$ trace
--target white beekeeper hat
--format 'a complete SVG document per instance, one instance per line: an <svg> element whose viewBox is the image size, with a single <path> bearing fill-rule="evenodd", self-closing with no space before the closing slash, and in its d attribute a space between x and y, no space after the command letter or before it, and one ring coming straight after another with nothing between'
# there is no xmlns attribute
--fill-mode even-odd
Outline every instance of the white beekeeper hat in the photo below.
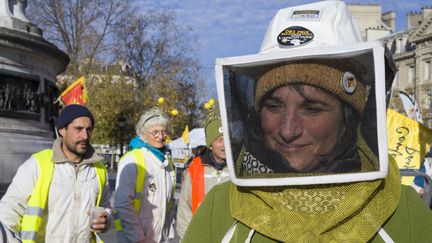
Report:
<svg viewBox="0 0 432 243"><path fill-rule="evenodd" d="M385 116L386 112L385 87L385 48L381 42L363 42L353 19L344 1L330 0L287 8L279 11L270 23L258 54L218 59L215 67L218 92L227 158L227 162L232 181L239 186L268 186L340 183L380 179L387 175L388 165L387 141ZM294 80L283 80L287 76L302 79L298 82L317 86L334 94L339 98L356 107L356 104L365 104L356 110L360 112L362 128L369 127L371 131L362 135L368 146L377 158L370 169L346 173L294 173L290 171L278 173L261 173L277 157L261 149L248 150L248 136L251 111L259 112L259 100L265 93ZM323 73L312 67L331 67L333 78L319 81L310 77L321 78ZM360 101L361 95L351 100L350 95L354 94L351 86L353 78L357 83L357 90L363 90L364 101ZM247 166L257 166L251 170L257 172L247 173L246 160L250 162ZM287 72L293 73L297 75L287 75ZM282 73L274 73L280 69ZM279 75L279 80L273 80ZM330 84L333 79L336 84Z"/></svg>
<svg viewBox="0 0 432 243"><path fill-rule="evenodd" d="M336 0L332 0L297 6L279 10L271 22L268 28L261 46L260 52L277 52L285 49L296 48L323 48L327 46L337 46L358 43L363 41L355 23L348 9L343 1Z"/></svg>

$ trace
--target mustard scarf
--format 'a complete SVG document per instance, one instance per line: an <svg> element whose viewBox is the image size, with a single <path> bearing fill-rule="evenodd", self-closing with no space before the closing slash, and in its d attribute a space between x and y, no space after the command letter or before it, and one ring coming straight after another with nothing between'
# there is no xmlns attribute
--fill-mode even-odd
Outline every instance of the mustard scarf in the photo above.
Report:
<svg viewBox="0 0 432 243"><path fill-rule="evenodd" d="M385 179L352 183L320 185L252 188L238 187L233 184L230 189L230 204L232 216L240 222L262 234L279 241L288 242L366 242L372 238L384 223L394 212L399 202L400 196L400 177L398 168L394 160L389 159L389 173ZM371 151L366 148L359 152L363 164L369 164L374 157Z"/></svg>

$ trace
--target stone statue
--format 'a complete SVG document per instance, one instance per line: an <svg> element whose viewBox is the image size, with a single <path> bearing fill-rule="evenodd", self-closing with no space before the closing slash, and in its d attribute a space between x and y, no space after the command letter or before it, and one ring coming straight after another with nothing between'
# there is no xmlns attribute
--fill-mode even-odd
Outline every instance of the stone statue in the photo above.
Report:
<svg viewBox="0 0 432 243"><path fill-rule="evenodd" d="M27 6L27 0L9 0L9 6L13 6L12 9L12 13L14 17L28 23L30 22L25 15L25 10Z"/></svg>
<svg viewBox="0 0 432 243"><path fill-rule="evenodd" d="M12 91L12 89L9 84L6 84L6 86L4 90L4 103L3 108L7 110L11 110Z"/></svg>
<svg viewBox="0 0 432 243"><path fill-rule="evenodd" d="M27 0L0 0L0 19L4 19L4 18L8 19L12 19L13 18L18 19L26 23L31 23L25 15L25 10L27 6Z"/></svg>
<svg viewBox="0 0 432 243"><path fill-rule="evenodd" d="M2 86L0 86L0 109L3 108L4 102L4 87Z"/></svg>
<svg viewBox="0 0 432 243"><path fill-rule="evenodd" d="M28 93L29 107L29 111L34 112L35 112L37 108L36 105L36 97L35 92L30 90L29 95Z"/></svg>

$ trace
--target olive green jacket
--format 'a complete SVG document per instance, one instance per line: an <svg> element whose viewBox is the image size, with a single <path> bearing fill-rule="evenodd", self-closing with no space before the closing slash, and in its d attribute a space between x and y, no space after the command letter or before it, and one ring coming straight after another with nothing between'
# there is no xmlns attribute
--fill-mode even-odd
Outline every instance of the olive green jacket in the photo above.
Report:
<svg viewBox="0 0 432 243"><path fill-rule="evenodd" d="M213 243L220 243L228 231L231 226L235 223L235 219L231 217L229 197L231 182L227 182L215 187L209 192L193 218L187 230L182 242L189 243L200 242ZM432 239L432 211L426 207L414 190L410 187L402 186L402 191L399 204L395 212L383 226L384 230L394 242L430 242ZM236 226L234 234L230 242L245 242L251 229L240 222ZM257 242L261 243L270 242L277 242L277 241L259 233L255 232L250 242ZM384 242L378 233L373 236L369 242L373 243L378 242ZM289 223L289 218L286 222Z"/></svg>

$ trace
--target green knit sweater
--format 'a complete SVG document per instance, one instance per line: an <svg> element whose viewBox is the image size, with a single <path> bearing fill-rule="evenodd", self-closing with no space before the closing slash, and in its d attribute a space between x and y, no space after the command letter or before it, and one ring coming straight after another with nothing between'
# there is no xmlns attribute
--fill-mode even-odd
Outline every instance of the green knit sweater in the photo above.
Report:
<svg viewBox="0 0 432 243"><path fill-rule="evenodd" d="M229 189L232 182L226 182L214 188L210 191L194 216L188 228L185 236L182 242L189 243L214 243L220 243L223 238L235 221L231 216L230 209L229 195L230 191ZM395 212L388 220L383 227L385 231L391 238L395 242L432 242L432 211L426 207L414 190L410 187L402 186L401 198L398 206ZM239 222L236 227L235 232L230 242L245 242L251 229ZM251 242L257 242L261 243L270 242L277 242L277 241L259 233L255 232L252 238ZM385 241L376 233L369 242L373 243ZM289 218L286 222L289 223Z"/></svg>

